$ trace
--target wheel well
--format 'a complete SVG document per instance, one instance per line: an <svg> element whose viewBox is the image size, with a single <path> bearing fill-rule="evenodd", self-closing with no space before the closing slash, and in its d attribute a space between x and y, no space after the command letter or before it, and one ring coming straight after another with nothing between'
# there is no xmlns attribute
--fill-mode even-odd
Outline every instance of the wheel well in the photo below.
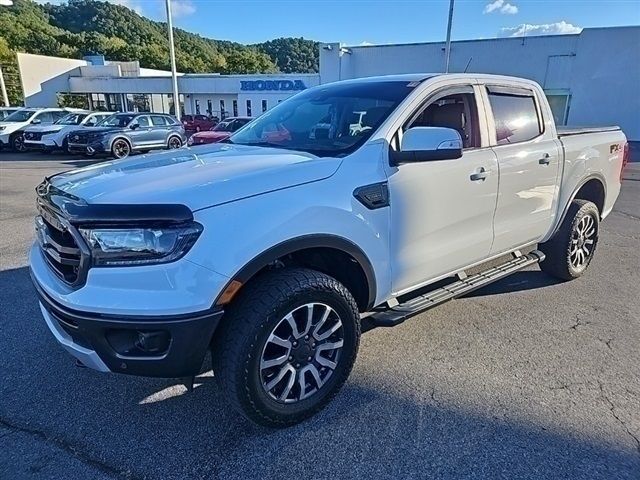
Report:
<svg viewBox="0 0 640 480"><path fill-rule="evenodd" d="M604 210L605 194L604 186L600 180L594 178L588 181L579 189L574 198L577 199L586 200L592 202L596 205L601 216Z"/></svg>
<svg viewBox="0 0 640 480"><path fill-rule="evenodd" d="M130 140L125 137L115 137L111 143L111 150L113 149L113 145L118 141L120 140L124 140L129 146L131 148L132 148L132 144Z"/></svg>
<svg viewBox="0 0 640 480"><path fill-rule="evenodd" d="M178 138L182 144L182 138L177 134L170 134L167 139L167 145L171 140L173 138Z"/></svg>
<svg viewBox="0 0 640 480"><path fill-rule="evenodd" d="M334 247L310 247L296 250L279 256L260 268L247 278L241 273L239 277L241 281L240 285L245 285L255 278L269 271L289 267L303 267L319 271L333 277L345 286L353 296L361 312L367 311L374 300L372 297L375 293L375 281L371 277L372 271L367 272L361 263L351 254ZM231 294L234 298L239 288ZM229 286L233 285L232 281Z"/></svg>

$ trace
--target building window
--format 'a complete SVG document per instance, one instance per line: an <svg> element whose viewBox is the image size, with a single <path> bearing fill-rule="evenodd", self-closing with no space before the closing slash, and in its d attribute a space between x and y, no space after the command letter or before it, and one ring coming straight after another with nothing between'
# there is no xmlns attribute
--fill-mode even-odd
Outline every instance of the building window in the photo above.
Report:
<svg viewBox="0 0 640 480"><path fill-rule="evenodd" d="M207 100L207 112L209 116L212 116L213 114L212 104L212 100L208 99L210 100Z"/></svg>
<svg viewBox="0 0 640 480"><path fill-rule="evenodd" d="M567 123L570 104L571 95L567 94L546 94L556 125L566 125Z"/></svg>
<svg viewBox="0 0 640 480"><path fill-rule="evenodd" d="M252 116L252 113L251 100L246 100L246 115L250 117Z"/></svg>
<svg viewBox="0 0 640 480"><path fill-rule="evenodd" d="M221 119L222 119L226 118L225 103L225 101L224 100L220 100L220 113Z"/></svg>
<svg viewBox="0 0 640 480"><path fill-rule="evenodd" d="M267 100L263 99L262 102L262 111L263 113L267 111Z"/></svg>
<svg viewBox="0 0 640 480"><path fill-rule="evenodd" d="M196 114L200 114L200 102L197 98L195 101L195 112Z"/></svg>
<svg viewBox="0 0 640 480"><path fill-rule="evenodd" d="M233 116L236 117L238 116L238 104L237 100L233 100L232 102Z"/></svg>

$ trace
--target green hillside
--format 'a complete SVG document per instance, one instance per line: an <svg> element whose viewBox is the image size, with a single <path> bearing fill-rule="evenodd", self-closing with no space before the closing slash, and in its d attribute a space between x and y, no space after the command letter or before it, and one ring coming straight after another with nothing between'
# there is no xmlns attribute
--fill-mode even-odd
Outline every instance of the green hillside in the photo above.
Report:
<svg viewBox="0 0 640 480"><path fill-rule="evenodd" d="M0 62L3 68L12 103L19 103L21 99L20 84L15 63L15 51L72 58L79 58L88 53L103 54L109 59L124 61L139 60L142 67L169 70L169 58L166 23L152 21L123 6L94 0L71 0L65 5L41 5L29 0L15 0L12 7L0 7ZM178 70L187 73L215 72L224 74L245 73L296 72L305 73L318 71L318 43L300 38L282 38L254 45L243 45L238 43L211 39L175 28L176 59Z"/></svg>

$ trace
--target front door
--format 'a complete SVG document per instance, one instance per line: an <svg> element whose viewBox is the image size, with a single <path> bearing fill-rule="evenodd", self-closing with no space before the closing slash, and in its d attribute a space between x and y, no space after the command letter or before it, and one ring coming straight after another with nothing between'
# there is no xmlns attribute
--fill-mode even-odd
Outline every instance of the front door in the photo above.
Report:
<svg viewBox="0 0 640 480"><path fill-rule="evenodd" d="M403 131L414 126L435 126L453 128L461 134L464 147L463 156L458 159L407 163L390 169L388 177L391 203L391 229L390 236L394 293L399 294L486 258L489 254L493 240L493 219L498 189L498 167L495 153L489 148L486 130L482 131L478 113L477 89L468 84L435 91L397 134L401 137Z"/></svg>
<svg viewBox="0 0 640 480"><path fill-rule="evenodd" d="M140 116L136 118L138 126L135 130L131 130L129 134L132 140L133 144L133 148L142 148L146 146L152 145L154 142L154 137L152 131L152 127L149 116Z"/></svg>
<svg viewBox="0 0 640 480"><path fill-rule="evenodd" d="M493 118L490 135L494 151L498 159L500 171L500 184L494 224L495 236L492 253L498 254L542 239L551 227L554 216L554 201L556 197L561 155L554 133L544 127L540 101L531 88L489 86L483 91L490 111L489 118Z"/></svg>

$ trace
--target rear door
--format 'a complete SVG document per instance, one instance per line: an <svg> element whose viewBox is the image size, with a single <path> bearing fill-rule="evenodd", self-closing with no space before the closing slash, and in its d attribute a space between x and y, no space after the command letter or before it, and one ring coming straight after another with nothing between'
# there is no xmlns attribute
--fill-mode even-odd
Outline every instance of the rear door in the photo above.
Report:
<svg viewBox="0 0 640 480"><path fill-rule="evenodd" d="M493 150L498 160L500 179L494 226L495 237L491 253L497 254L538 241L548 233L555 215L554 201L558 193L558 177L561 158L561 153L553 124L545 121L549 113L539 91L527 86L493 85L489 84L482 88L488 113L489 133Z"/></svg>
<svg viewBox="0 0 640 480"><path fill-rule="evenodd" d="M169 131L169 127L165 117L160 115L151 115L151 120L153 128L154 137L154 144L164 144L167 142Z"/></svg>

